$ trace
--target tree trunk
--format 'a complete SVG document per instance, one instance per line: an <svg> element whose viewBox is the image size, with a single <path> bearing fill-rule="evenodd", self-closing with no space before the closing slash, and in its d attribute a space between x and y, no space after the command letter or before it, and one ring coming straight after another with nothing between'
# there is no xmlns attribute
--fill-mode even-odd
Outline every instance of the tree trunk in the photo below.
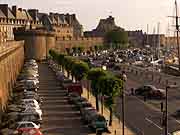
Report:
<svg viewBox="0 0 180 135"><path fill-rule="evenodd" d="M72 82L74 80L74 76L72 75L71 74L72 78Z"/></svg>
<svg viewBox="0 0 180 135"><path fill-rule="evenodd" d="M95 98L96 96L96 110L99 111L99 107L98 98L98 94L96 94Z"/></svg>
<svg viewBox="0 0 180 135"><path fill-rule="evenodd" d="M109 126L112 126L112 116L113 110L112 112L112 107L109 108L110 112L110 116L109 121Z"/></svg>
<svg viewBox="0 0 180 135"><path fill-rule="evenodd" d="M104 108L103 109L104 102L102 97L103 97L102 95L101 100L101 112L103 116L103 112Z"/></svg>

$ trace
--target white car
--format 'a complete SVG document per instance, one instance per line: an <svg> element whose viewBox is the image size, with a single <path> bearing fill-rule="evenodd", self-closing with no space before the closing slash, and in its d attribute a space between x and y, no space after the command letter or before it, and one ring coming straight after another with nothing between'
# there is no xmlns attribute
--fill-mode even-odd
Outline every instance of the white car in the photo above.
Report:
<svg viewBox="0 0 180 135"><path fill-rule="evenodd" d="M20 105L24 108L32 107L38 109L40 109L40 106L33 103L29 103L27 104L23 103Z"/></svg>
<svg viewBox="0 0 180 135"><path fill-rule="evenodd" d="M36 105L39 106L39 103L34 99L21 99L21 102L28 105L29 104L31 103Z"/></svg>
<svg viewBox="0 0 180 135"><path fill-rule="evenodd" d="M23 111L21 112L24 113L37 113L41 116L40 117L42 116L42 111L39 107L39 109L32 107L28 107Z"/></svg>
<svg viewBox="0 0 180 135"><path fill-rule="evenodd" d="M40 125L36 125L35 123L27 121L23 121L21 122L17 122L17 127L16 125L17 128L15 129L24 128L32 128L39 129L40 127Z"/></svg>

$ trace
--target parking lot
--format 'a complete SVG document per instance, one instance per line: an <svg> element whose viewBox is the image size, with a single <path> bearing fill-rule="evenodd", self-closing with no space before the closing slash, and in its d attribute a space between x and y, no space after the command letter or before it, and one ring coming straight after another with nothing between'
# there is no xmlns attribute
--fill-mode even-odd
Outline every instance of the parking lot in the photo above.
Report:
<svg viewBox="0 0 180 135"><path fill-rule="evenodd" d="M42 118L43 120L41 129L44 134L53 135L87 135L92 134L90 130L87 126L83 125L81 120L79 111L76 111L76 110L73 105L68 104L67 98L66 91L61 88L58 81L56 81L55 73L49 68L47 64L39 64L40 83L39 94L42 98L43 102L42 106L43 114Z"/></svg>

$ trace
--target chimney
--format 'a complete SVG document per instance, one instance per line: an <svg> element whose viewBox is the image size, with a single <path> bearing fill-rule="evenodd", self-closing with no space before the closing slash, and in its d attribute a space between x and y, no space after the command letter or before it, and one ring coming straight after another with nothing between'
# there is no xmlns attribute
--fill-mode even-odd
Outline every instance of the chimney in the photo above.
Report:
<svg viewBox="0 0 180 135"><path fill-rule="evenodd" d="M17 9L22 12L22 8Z"/></svg>
<svg viewBox="0 0 180 135"><path fill-rule="evenodd" d="M0 4L0 8L2 12L3 12L6 17L8 17L8 4Z"/></svg>
<svg viewBox="0 0 180 135"><path fill-rule="evenodd" d="M74 14L72 14L72 19L75 20L76 19L76 15Z"/></svg>
<svg viewBox="0 0 180 135"><path fill-rule="evenodd" d="M69 25L73 24L72 23L71 15L68 13L65 15L65 18Z"/></svg>
<svg viewBox="0 0 180 135"><path fill-rule="evenodd" d="M36 9L29 9L28 12L31 16L33 19L33 20L37 21L38 16L38 12L40 12Z"/></svg>
<svg viewBox="0 0 180 135"><path fill-rule="evenodd" d="M12 12L15 17L16 19L17 17L17 13L18 15L17 11L17 9L18 11L17 6L12 6Z"/></svg>

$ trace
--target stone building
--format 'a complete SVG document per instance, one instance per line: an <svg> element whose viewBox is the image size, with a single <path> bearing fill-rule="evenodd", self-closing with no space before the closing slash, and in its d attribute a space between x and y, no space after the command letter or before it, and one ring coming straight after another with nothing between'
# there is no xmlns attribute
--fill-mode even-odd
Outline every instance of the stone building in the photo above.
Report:
<svg viewBox="0 0 180 135"><path fill-rule="evenodd" d="M10 41L14 40L14 36L13 31L14 28L22 27L26 27L28 29L34 27L34 28L41 27L42 27L42 23L39 21L34 21L34 20L27 10L21 8L17 8L17 6L12 6L12 8L8 7L8 4L0 4L0 42L3 42Z"/></svg>
<svg viewBox="0 0 180 135"><path fill-rule="evenodd" d="M83 27L79 22L75 14L69 15L71 14L66 14L64 15L66 20L71 27L73 27L73 37L78 38L79 37L83 37L84 36L83 31Z"/></svg>
<svg viewBox="0 0 180 135"><path fill-rule="evenodd" d="M75 14L69 15L71 14L66 14L52 13L48 14L50 15L43 13L39 13L38 15L40 19L43 23L43 24L48 31L54 31L56 33L56 37L59 38L71 38L76 37L74 38L82 37L83 35L83 28L82 26L77 19Z"/></svg>
<svg viewBox="0 0 180 135"><path fill-rule="evenodd" d="M39 14L39 18L43 23L43 24L46 29L46 30L55 32L56 33L56 37L57 39L60 38L72 38L73 36L73 29L67 22L64 15L63 14L53 13L48 14L50 15L42 13L41 13Z"/></svg>
<svg viewBox="0 0 180 135"><path fill-rule="evenodd" d="M129 44L134 47L144 47L144 42L145 42L144 38L144 34L142 30L138 30L134 31L126 31L128 32L128 36Z"/></svg>
<svg viewBox="0 0 180 135"><path fill-rule="evenodd" d="M105 19L101 19L97 27L95 27L97 28L91 31L88 31L84 32L84 36L87 37L104 37L106 33L112 30L117 30L117 29L121 30L125 30L122 28L117 26L115 23L114 17L110 16L109 17Z"/></svg>
<svg viewBox="0 0 180 135"><path fill-rule="evenodd" d="M159 44L161 46L159 47L164 47L166 44L166 38L164 34L147 34L145 33L144 35L145 45L148 45L152 48L157 48Z"/></svg>

